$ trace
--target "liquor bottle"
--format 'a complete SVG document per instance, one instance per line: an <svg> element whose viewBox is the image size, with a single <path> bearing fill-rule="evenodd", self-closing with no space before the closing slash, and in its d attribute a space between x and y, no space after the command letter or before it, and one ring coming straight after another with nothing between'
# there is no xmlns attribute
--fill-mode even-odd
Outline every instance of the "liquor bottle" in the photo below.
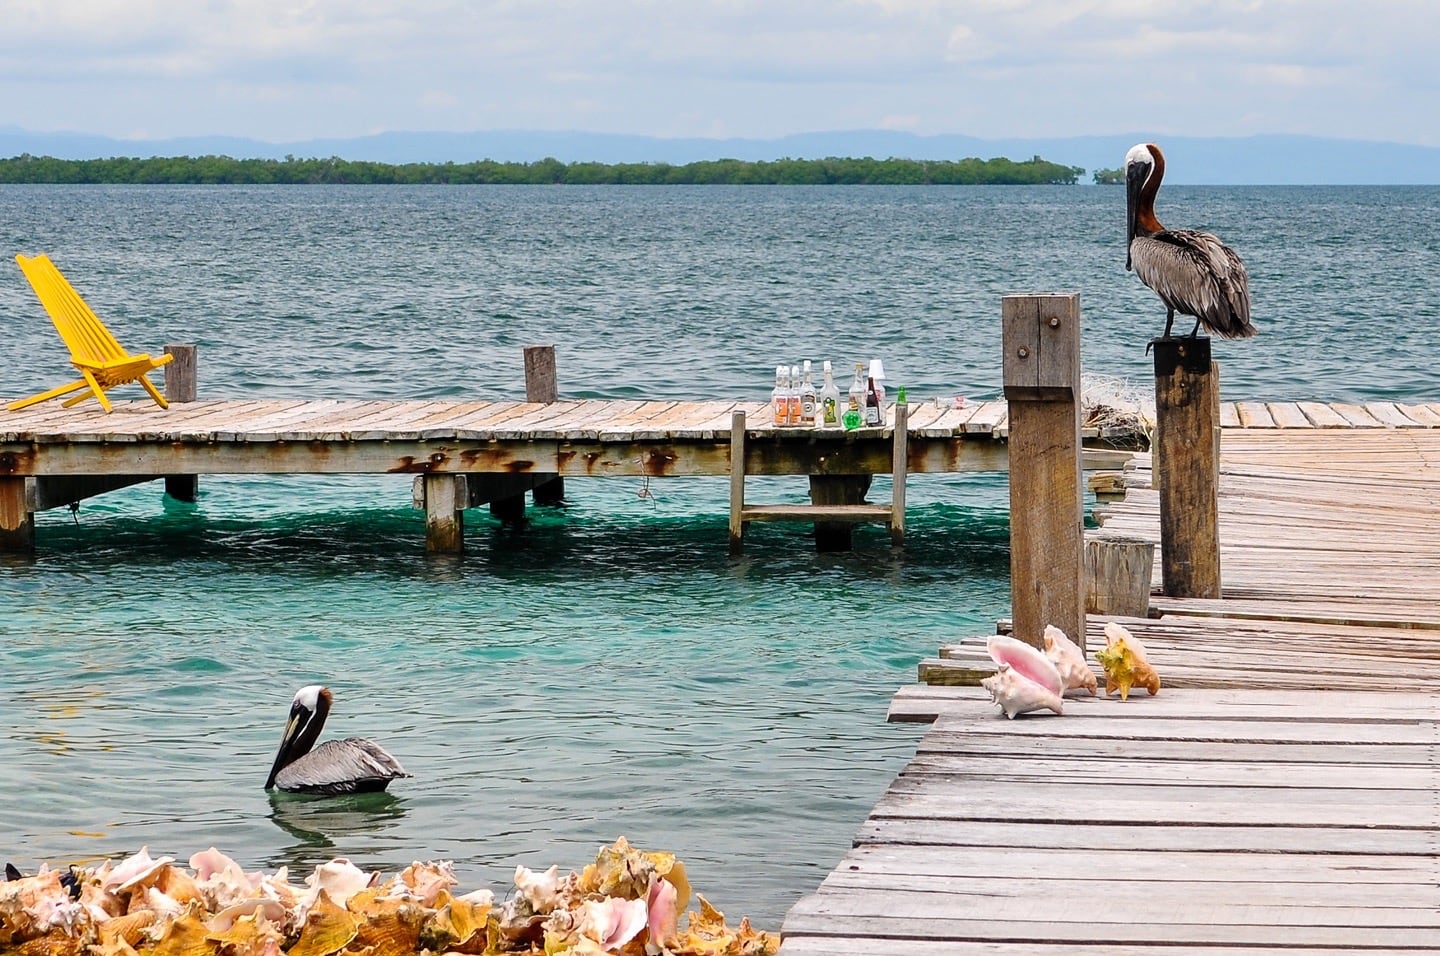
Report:
<svg viewBox="0 0 1440 956"><path fill-rule="evenodd" d="M811 428L816 425L817 396L812 377L812 363L808 359L803 362L802 380L800 384L799 393L801 407L800 416L800 424Z"/></svg>
<svg viewBox="0 0 1440 956"><path fill-rule="evenodd" d="M801 376L799 367L792 365L790 369L788 394L789 404L789 413L788 424L793 426L802 424Z"/></svg>
<svg viewBox="0 0 1440 956"><path fill-rule="evenodd" d="M878 424L884 426L886 417L885 412L887 396L884 383L886 378L882 360L878 359L870 359L869 375L873 380L878 402L878 407L880 411Z"/></svg>
<svg viewBox="0 0 1440 956"><path fill-rule="evenodd" d="M865 408L864 419L866 426L880 426L884 424L884 418L877 389L875 377L869 376L865 394Z"/></svg>
<svg viewBox="0 0 1440 956"><path fill-rule="evenodd" d="M840 423L840 397L838 388L834 383L832 361L826 360L823 365L824 382L820 393L819 412L820 426L825 427L837 427Z"/></svg>
<svg viewBox="0 0 1440 956"><path fill-rule="evenodd" d="M865 367L862 363L856 363L854 369L854 377L848 392L848 403L843 419L844 427L848 430L853 430L863 424L865 395L864 375Z"/></svg>
<svg viewBox="0 0 1440 956"><path fill-rule="evenodd" d="M772 391L772 416L775 426L782 426L788 424L789 407L786 377L786 367L782 365L776 365L775 385Z"/></svg>

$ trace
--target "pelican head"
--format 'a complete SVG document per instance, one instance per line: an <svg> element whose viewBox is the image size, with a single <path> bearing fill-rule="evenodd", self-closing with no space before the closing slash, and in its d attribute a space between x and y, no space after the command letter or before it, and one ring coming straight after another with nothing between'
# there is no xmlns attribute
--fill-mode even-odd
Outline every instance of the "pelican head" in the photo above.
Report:
<svg viewBox="0 0 1440 956"><path fill-rule="evenodd" d="M1125 173L1127 192L1127 250L1126 271L1133 268L1129 245L1142 230L1147 234L1158 232L1162 228L1153 215L1153 202L1164 171L1164 159L1158 145L1142 143L1134 146L1127 152L1125 159Z"/></svg>

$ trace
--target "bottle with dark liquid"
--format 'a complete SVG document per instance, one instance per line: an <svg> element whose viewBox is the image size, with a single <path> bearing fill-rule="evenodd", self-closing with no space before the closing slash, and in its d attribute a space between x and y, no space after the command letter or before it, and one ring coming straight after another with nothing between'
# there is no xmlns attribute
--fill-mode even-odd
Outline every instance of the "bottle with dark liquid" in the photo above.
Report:
<svg viewBox="0 0 1440 956"><path fill-rule="evenodd" d="M864 419L866 426L879 426L884 424L883 411L881 407L879 394L874 376L869 376L865 394L865 402Z"/></svg>

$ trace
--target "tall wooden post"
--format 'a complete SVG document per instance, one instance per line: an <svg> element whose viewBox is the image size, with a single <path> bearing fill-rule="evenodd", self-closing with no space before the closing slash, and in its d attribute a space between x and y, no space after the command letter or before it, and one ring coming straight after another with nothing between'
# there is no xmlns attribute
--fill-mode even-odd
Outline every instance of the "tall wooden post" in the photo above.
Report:
<svg viewBox="0 0 1440 956"><path fill-rule="evenodd" d="M558 395L554 349L553 345L537 345L524 347L524 370L526 386L526 402L551 403L557 400ZM521 493L494 497L489 502L489 509L493 517L506 523L519 523L524 520L525 496ZM557 475L550 479L533 485L532 492L536 505L554 505L563 503L564 491L563 479Z"/></svg>
<svg viewBox="0 0 1440 956"><path fill-rule="evenodd" d="M554 345L526 346L524 350L524 362L527 402L552 403L558 401L558 386ZM536 485L532 491L535 505L557 505L564 502L564 479L558 475L551 479Z"/></svg>
<svg viewBox="0 0 1440 956"><path fill-rule="evenodd" d="M1221 598L1218 522L1219 370L1212 360L1209 337L1153 339L1156 386L1157 423L1154 453L1160 499L1162 591L1170 597Z"/></svg>
<svg viewBox="0 0 1440 956"><path fill-rule="evenodd" d="M1039 647L1045 625L1058 626L1083 649L1085 633L1083 568L1083 495L1080 432L1080 314L1078 294L1005 295L1002 302L1004 392L1008 403L1012 603L1014 636Z"/></svg>
<svg viewBox="0 0 1440 956"><path fill-rule="evenodd" d="M27 500L26 478L22 476L6 475L0 477L0 553L31 553L34 548L34 517Z"/></svg>
<svg viewBox="0 0 1440 956"><path fill-rule="evenodd" d="M165 351L173 356L171 362L164 366L164 392L168 403L186 403L195 401L197 394L197 345L185 343L172 343L165 345ZM181 475L165 477L165 493L178 501L194 503L198 495L198 477L193 475Z"/></svg>

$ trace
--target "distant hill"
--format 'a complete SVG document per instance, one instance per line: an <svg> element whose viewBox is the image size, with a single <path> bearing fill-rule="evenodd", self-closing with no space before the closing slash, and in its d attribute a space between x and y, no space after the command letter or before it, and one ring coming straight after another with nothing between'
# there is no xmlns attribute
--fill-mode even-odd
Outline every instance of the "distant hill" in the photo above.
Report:
<svg viewBox="0 0 1440 956"><path fill-rule="evenodd" d="M157 140L125 140L74 133L35 133L12 127L0 127L0 158L28 154L66 159L212 155L266 159L335 157L388 163L497 161L531 162L549 157L565 162L663 162L678 164L726 158L756 161L850 157L925 159L1007 158L1019 161L1038 156L1050 162L1087 169L1085 183L1096 169L1118 167L1131 144L1151 139L1164 146L1169 160L1166 182L1198 184L1440 184L1440 147L1283 135L1228 138L1156 137L1144 133L1064 138L990 140L960 135L923 136L895 131L867 130L804 133L773 139L678 139L599 133L505 130L466 133L394 132L347 139L320 139L281 143L231 137L192 137Z"/></svg>

